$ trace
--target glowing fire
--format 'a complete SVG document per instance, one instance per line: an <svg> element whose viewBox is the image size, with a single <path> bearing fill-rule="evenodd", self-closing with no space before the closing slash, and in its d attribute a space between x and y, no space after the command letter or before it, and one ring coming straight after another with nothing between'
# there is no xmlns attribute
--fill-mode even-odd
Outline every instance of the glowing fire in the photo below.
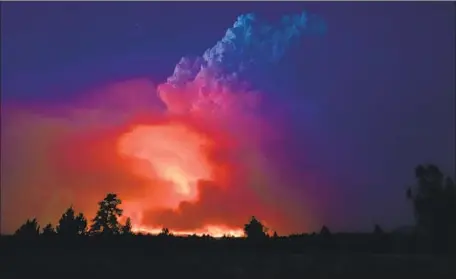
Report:
<svg viewBox="0 0 456 279"><path fill-rule="evenodd" d="M139 232L155 234L159 233L162 228L149 227L143 223L143 212L148 209L159 208L165 208L177 210L180 202L185 201L193 202L198 200L197 184L199 180L215 179L213 175L213 167L208 159L206 148L209 140L205 137L181 123L167 123L156 125L142 125L134 126L131 130L120 137L118 143L118 152L123 156L130 159L132 171L151 180L150 186L153 192L145 196L143 200L127 201L123 204L125 215L131 218L134 231ZM172 233L176 235L201 235L208 234L218 238L224 235L237 236L243 236L242 229L234 229L219 225L206 224L204 228L193 231L177 231L170 228Z"/></svg>
<svg viewBox="0 0 456 279"><path fill-rule="evenodd" d="M193 231L179 231L173 230L169 231L174 235L181 236L194 235L201 236L206 235L210 235L217 238L225 236L234 237L240 237L244 236L243 230L239 229L232 229L222 226L208 225L201 229ZM142 227L135 227L132 231L139 233L152 234L157 235L163 230L158 228Z"/></svg>
<svg viewBox="0 0 456 279"><path fill-rule="evenodd" d="M211 179L211 167L203 152L203 147L206 142L205 138L192 131L181 124L172 124L151 126L143 125L134 127L131 131L123 135L119 141L118 147L121 154L134 158L139 161L133 167L133 171L140 175L170 183L173 188L173 200L166 205L174 208L182 201L191 201L197 198L196 183L201 179Z"/></svg>

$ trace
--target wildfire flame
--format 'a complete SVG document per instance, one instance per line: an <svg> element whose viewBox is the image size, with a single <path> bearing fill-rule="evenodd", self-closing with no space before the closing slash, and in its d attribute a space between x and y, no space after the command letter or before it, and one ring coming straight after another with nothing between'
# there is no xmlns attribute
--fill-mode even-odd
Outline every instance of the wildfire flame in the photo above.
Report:
<svg viewBox="0 0 456 279"><path fill-rule="evenodd" d="M197 182L201 180L213 180L217 179L213 169L213 164L208 157L208 148L210 141L207 136L201 134L182 123L171 122L154 125L135 125L127 132L121 135L118 141L118 153L125 158L129 159L131 170L136 174L150 179L150 189L156 189L160 181L166 185L161 191L156 191L139 201L126 201L124 205L125 215L133 219L133 231L154 234L159 233L162 228L151 227L143 224L142 216L145 210L160 208L176 210L181 202L194 202L198 200ZM243 235L242 229L213 224L207 224L203 227L193 231L187 231L171 230L174 235L201 235L208 234L214 237L220 237L226 235L238 237Z"/></svg>
<svg viewBox="0 0 456 279"><path fill-rule="evenodd" d="M198 236L209 235L213 237L218 238L226 236L233 237L243 237L244 233L242 229L233 229L223 226L208 225L204 227L204 228L192 231L183 231L169 230L174 235L181 236L196 235ZM137 233L141 233L157 235L163 230L159 228L153 228L145 226L144 227L138 226L133 227L133 231Z"/></svg>

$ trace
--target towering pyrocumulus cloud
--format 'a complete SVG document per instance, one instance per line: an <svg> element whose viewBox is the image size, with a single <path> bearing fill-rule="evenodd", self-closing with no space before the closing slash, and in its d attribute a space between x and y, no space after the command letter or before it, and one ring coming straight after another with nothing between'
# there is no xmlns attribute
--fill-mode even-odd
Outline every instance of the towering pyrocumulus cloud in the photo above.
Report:
<svg viewBox="0 0 456 279"><path fill-rule="evenodd" d="M252 215L257 215L271 228L283 231L305 230L305 220L292 220L296 206L280 187L281 177L265 151L265 141L282 133L271 118L257 112L262 100L268 98L249 85L249 73L270 66L284 55L288 47L306 34L324 31L324 25L319 18L303 13L285 17L275 25L268 24L253 14L241 15L221 40L197 59L182 58L167 81L156 88L145 80L135 80L114 84L94 91L90 98L57 107L8 107L3 111L2 126L4 137L2 141L2 196L2 230L10 232L25 219L34 215L46 221L55 221L64 207L73 204L89 215L94 213L97 201L108 191L117 192L124 202L125 214L132 217L134 228L152 231L167 227L174 232L226 233L239 234L243 223ZM158 104L161 100L165 105L165 111Z"/></svg>
<svg viewBox="0 0 456 279"><path fill-rule="evenodd" d="M182 58L175 68L173 75L168 78L167 82L158 87L160 97L166 104L170 112L179 113L203 110L207 112L223 112L229 109L250 109L257 104L255 92L249 90L244 75L250 70L268 66L281 59L292 42L296 41L305 34L319 33L325 30L324 24L317 16L309 16L304 11L303 13L291 16L285 16L278 25L270 25L259 18L254 14L247 14L239 16L233 26L227 30L225 36L212 47L206 50L202 56L196 59Z"/></svg>

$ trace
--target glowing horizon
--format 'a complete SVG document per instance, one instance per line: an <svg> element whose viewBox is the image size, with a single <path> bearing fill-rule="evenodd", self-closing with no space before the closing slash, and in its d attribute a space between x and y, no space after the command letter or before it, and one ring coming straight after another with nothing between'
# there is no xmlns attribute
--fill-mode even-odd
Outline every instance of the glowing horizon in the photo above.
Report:
<svg viewBox="0 0 456 279"><path fill-rule="evenodd" d="M55 222L60 215L59 209L72 203L87 216L94 214L98 200L108 192L116 193L123 202L126 217L131 217L135 229L146 228L156 230L158 224L178 233L182 232L241 235L242 226L251 215L259 215L260 219L283 231L302 226L307 220L291 223L294 204L292 194L284 193L273 186L278 176L267 157L267 150L263 147L270 139L281 137L283 132L272 117L258 113L262 103L263 94L248 85L242 74L247 67L258 65L267 66L281 59L292 41L314 28L305 12L288 18L273 26L252 14L240 15L224 37L195 60L183 57L177 64L171 76L163 83L156 85L144 79L135 79L107 84L92 90L73 102L60 105L32 104L8 104L3 110L2 126L7 136L2 142L2 156L9 159L8 171L2 167L2 179L10 185L5 208L8 216L19 209L16 204L33 203L19 215L28 215L33 211L44 222ZM18 224L18 220L10 220L6 227L9 232ZM28 172L27 176L16 175L19 169ZM23 196L24 189L30 189L31 197ZM250 41L258 41L253 50ZM47 201L44 205L32 199ZM41 185L33 189L32 182Z"/></svg>
<svg viewBox="0 0 456 279"><path fill-rule="evenodd" d="M207 235L216 238L228 237L232 237L239 238L244 237L244 231L241 229L235 229L225 228L222 226L207 226L204 228L199 230L191 231L181 231L169 230L170 234L178 236L190 236L194 235L199 236L203 236ZM163 228L138 227L135 227L131 230L136 233L141 233L154 235L158 235L162 232Z"/></svg>

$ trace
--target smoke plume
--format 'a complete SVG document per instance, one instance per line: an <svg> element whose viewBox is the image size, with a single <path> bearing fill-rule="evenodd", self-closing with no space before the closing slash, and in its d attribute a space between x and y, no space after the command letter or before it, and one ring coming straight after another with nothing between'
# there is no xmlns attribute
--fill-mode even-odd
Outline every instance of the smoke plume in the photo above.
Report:
<svg viewBox="0 0 456 279"><path fill-rule="evenodd" d="M285 135L272 117L258 112L266 96L249 85L249 73L271 66L282 58L292 43L298 43L303 35L324 32L324 25L319 18L304 13L285 17L277 24L271 25L252 14L241 15L221 40L196 59L182 58L167 81L157 86L144 79L139 79L116 83L95 90L76 102L56 106L9 104L2 107L2 163L1 168L2 190L2 232L10 233L27 218L36 216L42 222L55 222L66 207L72 204L91 218L96 209L96 203L108 192L116 192L122 200L126 215L131 216L135 229L153 231L165 227L175 232L228 233L238 234L243 223L252 215L256 215L272 229L286 232L306 230L310 220L301 213L305 209L293 199L293 193L285 190L286 181L267 151L268 141Z"/></svg>

